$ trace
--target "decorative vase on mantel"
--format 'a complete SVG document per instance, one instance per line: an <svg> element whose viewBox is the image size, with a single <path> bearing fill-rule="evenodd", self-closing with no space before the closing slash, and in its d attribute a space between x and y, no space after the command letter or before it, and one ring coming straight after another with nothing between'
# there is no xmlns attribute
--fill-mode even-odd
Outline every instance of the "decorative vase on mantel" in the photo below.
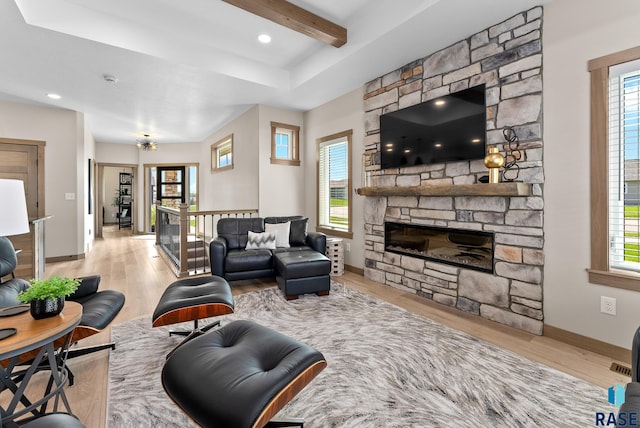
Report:
<svg viewBox="0 0 640 428"><path fill-rule="evenodd" d="M489 170L489 183L500 183L500 169L505 163L505 157L501 154L496 146L488 146L488 153L484 159L484 164Z"/></svg>
<svg viewBox="0 0 640 428"><path fill-rule="evenodd" d="M35 299L30 302L30 312L32 317L37 320L51 317L59 315L63 311L65 300L64 295L63 297L40 299Z"/></svg>

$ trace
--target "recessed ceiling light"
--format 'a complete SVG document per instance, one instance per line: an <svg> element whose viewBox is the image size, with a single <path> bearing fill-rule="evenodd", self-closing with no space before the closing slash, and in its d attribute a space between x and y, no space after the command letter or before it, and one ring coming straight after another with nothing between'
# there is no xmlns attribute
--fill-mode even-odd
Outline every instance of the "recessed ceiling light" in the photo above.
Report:
<svg viewBox="0 0 640 428"><path fill-rule="evenodd" d="M392 147L395 145L392 143L388 143L384 146L388 147Z"/></svg>
<svg viewBox="0 0 640 428"><path fill-rule="evenodd" d="M47 96L51 99L58 100L62 98L63 97L58 94L54 93L48 93Z"/></svg>
<svg viewBox="0 0 640 428"><path fill-rule="evenodd" d="M270 38L272 37L267 34L260 34L258 37L259 42L266 44L270 43L272 39Z"/></svg>
<svg viewBox="0 0 640 428"><path fill-rule="evenodd" d="M406 149L405 148L404 153L409 153L412 151L410 149Z"/></svg>
<svg viewBox="0 0 640 428"><path fill-rule="evenodd" d="M470 141L473 143L480 143L481 141L481 139L477 138L473 139Z"/></svg>
<svg viewBox="0 0 640 428"><path fill-rule="evenodd" d="M434 147L438 148L442 147L442 144L440 143L436 143L435 142Z"/></svg>
<svg viewBox="0 0 640 428"><path fill-rule="evenodd" d="M440 99L438 100L437 100L433 103L437 106L442 106L446 104L446 101Z"/></svg>
<svg viewBox="0 0 640 428"><path fill-rule="evenodd" d="M392 152L393 150L393 148L387 148L386 151L388 152Z"/></svg>

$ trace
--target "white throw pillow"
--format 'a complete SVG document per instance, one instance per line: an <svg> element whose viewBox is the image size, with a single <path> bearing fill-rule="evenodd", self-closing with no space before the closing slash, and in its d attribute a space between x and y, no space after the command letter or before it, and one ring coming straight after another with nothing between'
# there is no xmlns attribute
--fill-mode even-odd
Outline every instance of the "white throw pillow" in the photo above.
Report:
<svg viewBox="0 0 640 428"><path fill-rule="evenodd" d="M246 250L255 249L276 249L276 234L267 232L261 233L256 233L248 230L248 237L247 244L245 248Z"/></svg>
<svg viewBox="0 0 640 428"><path fill-rule="evenodd" d="M265 232L276 232L276 247L281 248L290 248L289 241L290 228L291 222L281 223L273 224L269 223L265 224Z"/></svg>

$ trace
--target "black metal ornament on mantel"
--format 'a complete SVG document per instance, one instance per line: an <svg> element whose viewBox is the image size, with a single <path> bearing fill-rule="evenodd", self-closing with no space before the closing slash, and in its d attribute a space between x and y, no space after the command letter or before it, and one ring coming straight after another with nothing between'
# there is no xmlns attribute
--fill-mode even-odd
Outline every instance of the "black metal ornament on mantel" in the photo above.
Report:
<svg viewBox="0 0 640 428"><path fill-rule="evenodd" d="M503 135L507 143L505 146L506 159L503 167L504 169L502 177L503 181L510 182L517 181L519 174L519 165L516 163L522 158L522 154L520 147L519 139L514 129L507 125L503 130Z"/></svg>

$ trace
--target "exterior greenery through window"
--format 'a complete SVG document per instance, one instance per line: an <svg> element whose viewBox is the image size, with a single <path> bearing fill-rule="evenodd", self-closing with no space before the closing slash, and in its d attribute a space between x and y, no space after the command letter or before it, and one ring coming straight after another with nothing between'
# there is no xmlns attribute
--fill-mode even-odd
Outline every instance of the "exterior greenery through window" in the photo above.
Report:
<svg viewBox="0 0 640 428"><path fill-rule="evenodd" d="M609 92L609 176L611 191L609 197L609 214L611 250L610 258L612 267L628 270L640 271L640 219L637 214L640 203L640 146L639 142L640 124L640 61L625 64L621 67L612 67L610 71ZM635 68L630 72L626 71L630 68Z"/></svg>
<svg viewBox="0 0 640 428"><path fill-rule="evenodd" d="M589 271L589 282L640 291L640 97L640 47L638 47L589 61L589 70L591 74L591 198L592 202L591 223L591 267Z"/></svg>
<svg viewBox="0 0 640 428"><path fill-rule="evenodd" d="M278 164L300 166L299 153L299 134L300 126L290 125L275 122L271 122L271 164Z"/></svg>
<svg viewBox="0 0 640 428"><path fill-rule="evenodd" d="M317 139L318 153L318 230L331 235L352 238L351 196L352 192L351 161L352 130Z"/></svg>
<svg viewBox="0 0 640 428"><path fill-rule="evenodd" d="M230 135L211 145L211 171L214 172L225 170L233 168L233 134Z"/></svg>

